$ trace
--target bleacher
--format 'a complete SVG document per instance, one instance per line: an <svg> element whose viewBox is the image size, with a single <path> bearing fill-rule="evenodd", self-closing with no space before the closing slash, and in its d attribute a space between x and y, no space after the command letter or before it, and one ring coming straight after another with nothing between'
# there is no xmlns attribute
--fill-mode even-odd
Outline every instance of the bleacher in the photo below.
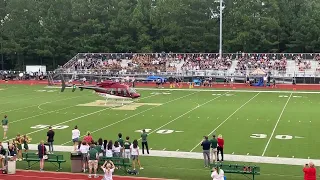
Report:
<svg viewBox="0 0 320 180"><path fill-rule="evenodd" d="M243 54L224 54L222 60L218 54L206 53L131 53L96 53L92 54L86 53L79 53L64 65L61 67L66 71L114 71L122 73L126 73L130 72L137 73L175 73L186 74L194 72L198 73L202 71L231 76L244 76L258 68L277 76L286 77L300 76L309 77L320 75L320 54Z"/></svg>

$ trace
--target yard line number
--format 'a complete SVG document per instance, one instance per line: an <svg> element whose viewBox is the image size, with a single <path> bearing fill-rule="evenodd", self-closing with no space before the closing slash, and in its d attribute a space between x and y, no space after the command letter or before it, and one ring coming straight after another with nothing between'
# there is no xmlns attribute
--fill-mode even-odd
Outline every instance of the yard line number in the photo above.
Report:
<svg viewBox="0 0 320 180"><path fill-rule="evenodd" d="M45 125L39 124L41 125L37 125L30 127L33 129L43 129L48 128L51 126L49 125ZM61 126L58 125L56 126L52 126L52 130L53 129L59 130L68 128L70 126L63 125L59 125Z"/></svg>
<svg viewBox="0 0 320 180"><path fill-rule="evenodd" d="M164 129L156 131L157 134L170 134L176 132L184 132L182 131L178 131L167 129ZM151 132L152 129L145 129L146 134L147 133ZM136 130L135 132L143 133L142 132L144 131L140 130Z"/></svg>
<svg viewBox="0 0 320 180"><path fill-rule="evenodd" d="M277 135L276 134L275 139L284 140L292 140L294 137L291 135ZM258 139L263 139L267 138L267 134L253 134L249 137L253 138Z"/></svg>

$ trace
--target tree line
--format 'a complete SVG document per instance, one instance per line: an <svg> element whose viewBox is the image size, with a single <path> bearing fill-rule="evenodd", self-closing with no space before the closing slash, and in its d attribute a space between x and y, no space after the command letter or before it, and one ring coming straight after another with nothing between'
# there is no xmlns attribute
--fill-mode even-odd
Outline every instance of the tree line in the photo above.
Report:
<svg viewBox="0 0 320 180"><path fill-rule="evenodd" d="M25 65L39 64L47 65L48 69L53 69L63 64L78 52L90 52L94 53L105 52L215 52L219 51L219 0L213 0L0 0L0 51L4 69L10 69L23 70ZM224 0L223 7L223 51L232 53L239 52L253 52L268 53L281 52L312 53L320 51L320 0Z"/></svg>

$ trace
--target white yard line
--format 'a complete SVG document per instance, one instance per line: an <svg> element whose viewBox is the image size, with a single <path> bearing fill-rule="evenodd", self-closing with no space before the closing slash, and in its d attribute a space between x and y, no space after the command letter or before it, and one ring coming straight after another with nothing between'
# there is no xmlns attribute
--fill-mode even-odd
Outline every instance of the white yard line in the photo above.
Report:
<svg viewBox="0 0 320 180"><path fill-rule="evenodd" d="M39 107L45 104L53 103L56 102L63 101L76 98L80 97L82 96L77 96L75 97L68 98L52 101L43 103L29 106L21 108L14 109L6 111L1 111L0 113L5 113L15 111L29 108L33 107L38 106L38 109L42 109L40 108Z"/></svg>
<svg viewBox="0 0 320 180"><path fill-rule="evenodd" d="M295 158L273 157L268 157L245 155L238 155L227 154L223 155L225 156L224 160L227 161L249 163L261 163L272 164L293 165L297 165L301 166L305 164L306 162L310 162L311 161L316 164L320 164L320 160L318 159L309 159ZM198 152L192 152L174 151L154 150L149 154L143 155L140 149L140 154L141 156L145 156L171 158L179 158L194 159L198 159L203 160L203 154ZM57 152L71 152L74 150L73 146L68 146L54 145L54 150ZM29 144L30 151L31 150L37 150L38 144ZM7 143L2 143L5 148L7 147Z"/></svg>
<svg viewBox="0 0 320 180"><path fill-rule="evenodd" d="M64 122L53 125L51 126L56 126L60 125L73 121L78 120L76 119L81 119L81 118L89 116L95 114L99 113L112 108L113 108L117 106L113 106L111 107L105 108L98 111L93 112L85 115L81 116L65 121ZM11 122L12 123L18 122L24 120L28 119L42 115L43 115L59 111L70 108L77 106L75 105L67 107L52 111L50 111L46 113L39 114L34 116L29 117L15 121ZM28 135L36 133L47 129L48 128L41 128L43 129L39 129L35 131L28 133L26 134ZM150 96L146 97L144 98L147 98L152 97ZM13 137L12 139L14 139Z"/></svg>
<svg viewBox="0 0 320 180"><path fill-rule="evenodd" d="M2 96L0 97L2 101L2 98L5 98L3 99L8 98L14 97L27 95L35 93L36 94L35 92L31 92L31 93L20 94L16 94L11 96Z"/></svg>
<svg viewBox="0 0 320 180"><path fill-rule="evenodd" d="M284 106L276 123L274 128L273 129L272 134L271 134L267 143L262 154L262 156L264 156L268 147L270 142L271 142L271 138L272 139L277 127L284 112L287 106L287 105L289 102L292 96L292 93L291 93L288 99L287 100L287 101Z"/></svg>
<svg viewBox="0 0 320 180"><path fill-rule="evenodd" d="M227 92L214 98L204 103L199 105L199 104L195 107L179 116L170 121L154 130L147 134L149 135L154 134L152 133L156 132L162 128L175 121L188 114L201 107L202 106L203 106L223 96L229 92ZM139 142L141 139L140 137Z"/></svg>
<svg viewBox="0 0 320 180"><path fill-rule="evenodd" d="M260 92L258 93L242 105L237 109L222 122L212 131L207 135L209 136L213 133L221 126L227 121L236 113L247 104L251 101L257 96L261 93ZM194 149L195 149L200 145L202 141L200 141L197 145L190 150L191 153Z"/></svg>
<svg viewBox="0 0 320 180"><path fill-rule="evenodd" d="M274 90L276 91L270 90L240 90L222 89L168 89L144 88L136 88L134 89L140 90L144 90L165 91L188 91L195 92L193 91L200 92L228 92L226 91L235 92L252 93L279 93L292 94L290 93L297 94L320 94L320 91L280 91Z"/></svg>
<svg viewBox="0 0 320 180"><path fill-rule="evenodd" d="M50 111L43 113L28 117L17 120L10 122L10 124L11 124L25 120L36 117L48 114L57 112L63 110L68 109L74 107L78 106L77 105L74 105L70 106L63 108L51 111ZM40 108L39 107L42 105L51 103L61 101L72 99L79 97L82 97L80 96L75 96L77 97L68 98L61 100L54 101L50 102L43 103L39 105L38 106L38 109L42 109ZM154 95L150 95L152 96L148 96L140 99L144 99L152 97ZM31 107L36 106L37 106L37 105L34 105ZM109 108L111 108L115 107L113 106L111 107Z"/></svg>
<svg viewBox="0 0 320 180"><path fill-rule="evenodd" d="M123 119L110 124L101 128L97 129L93 131L91 131L91 134L95 133L104 129L112 126L121 122L126 121L126 120L141 114L156 108L160 106L155 106L153 107L152 107L148 109L144 110L140 112L127 117ZM166 102L160 105L161 106L163 106L164 105L180 99L190 96L198 92L195 92L178 98L176 98L172 100ZM67 144L73 141L68 141L62 144L63 145ZM83 137L82 135L81 137Z"/></svg>
<svg viewBox="0 0 320 180"><path fill-rule="evenodd" d="M1 105L13 103L19 103L21 101L34 100L34 99L45 98L43 97L39 96L37 97L33 97L25 99L21 99L13 101L10 101L3 103L0 104Z"/></svg>
<svg viewBox="0 0 320 180"><path fill-rule="evenodd" d="M75 107L75 105L71 105L73 106L70 106L62 108L56 110L50 111L43 113L42 113L32 116L20 119L10 122L10 124L12 124L23 121L29 119L40 116L53 113L63 110L68 109L74 107Z"/></svg>

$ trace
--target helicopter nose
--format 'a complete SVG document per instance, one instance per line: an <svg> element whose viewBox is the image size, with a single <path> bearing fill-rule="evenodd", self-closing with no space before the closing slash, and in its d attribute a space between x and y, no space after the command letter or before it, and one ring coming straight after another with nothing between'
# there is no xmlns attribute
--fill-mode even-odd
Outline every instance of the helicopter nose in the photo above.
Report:
<svg viewBox="0 0 320 180"><path fill-rule="evenodd" d="M135 93L131 96L134 98L139 98L140 96L140 94L136 93Z"/></svg>

